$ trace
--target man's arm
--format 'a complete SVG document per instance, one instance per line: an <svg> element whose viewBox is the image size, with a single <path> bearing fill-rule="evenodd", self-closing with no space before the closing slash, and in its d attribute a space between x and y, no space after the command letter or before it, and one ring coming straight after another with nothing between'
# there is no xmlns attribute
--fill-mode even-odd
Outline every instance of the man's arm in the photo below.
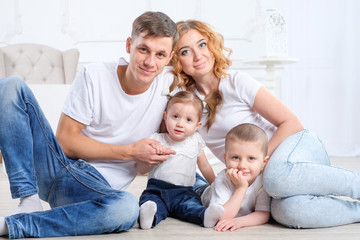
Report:
<svg viewBox="0 0 360 240"><path fill-rule="evenodd" d="M170 154L176 154L173 150L167 148L165 154L160 155L159 156L151 145L158 141L144 138L132 144L128 145L118 145L102 143L81 134L81 130L85 127L85 125L77 121L62 113L58 125L56 136L64 152L68 157L75 158L80 158L89 161L102 159L119 160L135 160L152 165L156 165L166 160Z"/></svg>

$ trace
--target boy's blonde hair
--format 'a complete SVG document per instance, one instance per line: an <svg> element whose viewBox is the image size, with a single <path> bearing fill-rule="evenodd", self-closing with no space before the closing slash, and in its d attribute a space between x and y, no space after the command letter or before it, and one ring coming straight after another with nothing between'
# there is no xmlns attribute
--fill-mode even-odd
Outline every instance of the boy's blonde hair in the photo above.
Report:
<svg viewBox="0 0 360 240"><path fill-rule="evenodd" d="M261 149L265 157L267 155L268 149L268 139L266 134L263 129L253 124L248 123L244 123L244 124L237 125L237 126L233 128L227 133L225 141L225 150L228 143L229 141L233 141L238 140L248 142L260 142L261 146Z"/></svg>

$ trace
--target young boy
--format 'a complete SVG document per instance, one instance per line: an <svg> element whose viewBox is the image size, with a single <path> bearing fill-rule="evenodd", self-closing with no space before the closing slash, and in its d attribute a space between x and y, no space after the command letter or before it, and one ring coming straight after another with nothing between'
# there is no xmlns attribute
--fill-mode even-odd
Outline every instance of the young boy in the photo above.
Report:
<svg viewBox="0 0 360 240"><path fill-rule="evenodd" d="M262 129L252 124L240 124L229 131L226 136L225 145L225 152L224 156L226 168L219 173L212 185L207 188L202 195L202 201L205 206L216 204L220 205L224 207L224 212L220 218L214 229L218 231L233 231L239 228L258 225L266 223L270 216L270 198L263 188L263 182L262 173L269 158L267 155L268 147L268 141L267 136Z"/></svg>
<svg viewBox="0 0 360 240"><path fill-rule="evenodd" d="M146 189L142 194L140 198L140 216L139 221L141 229L150 229L169 216L179 219L208 227L214 227L217 221L223 214L223 207L219 205L210 206L207 208L203 206L199 197L192 189L195 182L196 164L203 175L210 184L216 179L213 170L204 153L205 143L201 136L196 131L201 124L200 120L203 112L203 103L193 92L187 91L180 91L173 96L169 101L164 114L164 121L167 129L167 133L155 133L150 137L162 144L153 147L161 154L163 149L167 147L176 151L176 155L172 155L164 162L150 169L142 168L138 163L138 169L143 173L150 170Z"/></svg>

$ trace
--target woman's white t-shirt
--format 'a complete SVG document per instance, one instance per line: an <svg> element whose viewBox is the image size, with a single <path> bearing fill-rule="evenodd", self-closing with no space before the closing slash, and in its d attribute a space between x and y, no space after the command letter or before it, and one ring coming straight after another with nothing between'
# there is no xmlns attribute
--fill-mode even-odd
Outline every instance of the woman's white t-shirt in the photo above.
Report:
<svg viewBox="0 0 360 240"><path fill-rule="evenodd" d="M86 125L81 132L84 135L103 143L122 145L132 144L141 139L149 136L158 130L160 125L168 98L162 94L163 89L168 89L174 78L170 67L166 67L155 79L147 91L138 95L129 95L125 93L121 87L117 74L117 69L118 65L127 65L127 62L121 58L118 63L114 62L89 64L80 70L74 82L70 93L67 98L63 108L64 114ZM134 161L129 161L100 159L91 163L104 177L112 187L119 190L123 190L127 188L137 174L136 166Z"/></svg>
<svg viewBox="0 0 360 240"><path fill-rule="evenodd" d="M225 136L232 128L242 123L251 123L256 125L263 129L267 134L267 135L270 140L276 129L276 127L270 123L252 109L255 99L256 94L262 84L257 81L249 75L241 71L229 70L227 76L221 78L219 85L219 90L222 94L223 99L223 103L218 107L215 121L208 132L205 124L207 121L207 114L203 114L202 121L202 126L197 130L202 136L205 141L207 146L214 154L218 159L224 162L223 156L225 152ZM201 97L199 93L195 90L196 93ZM207 113L205 109L203 113Z"/></svg>

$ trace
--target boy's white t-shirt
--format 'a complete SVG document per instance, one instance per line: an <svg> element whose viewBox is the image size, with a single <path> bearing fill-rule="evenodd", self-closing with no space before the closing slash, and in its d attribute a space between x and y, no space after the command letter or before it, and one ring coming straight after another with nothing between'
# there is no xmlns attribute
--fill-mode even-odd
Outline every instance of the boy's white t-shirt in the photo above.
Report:
<svg viewBox="0 0 360 240"><path fill-rule="evenodd" d="M122 89L117 74L117 69L118 65L125 65L129 64L125 60L121 58L118 63L115 62L90 64L82 68L77 75L70 92L65 102L63 109L64 114L86 125L81 133L97 141L110 144L123 145L132 144L141 139L149 136L158 131L168 99L162 92L164 89L168 89L174 78L170 67L166 67L155 79L147 91L138 95L128 95ZM135 161L130 161L99 159L100 160L90 162L105 178L113 188L120 190L126 189L135 177L137 173Z"/></svg>
<svg viewBox="0 0 360 240"><path fill-rule="evenodd" d="M277 128L252 109L255 99L257 93L262 84L244 72L233 70L229 70L227 76L221 78L219 85L219 90L222 94L223 101L221 105L218 106L215 121L209 130L204 126L207 121L207 114L203 114L201 122L203 123L198 130L198 131L202 136L208 147L220 161L224 162L223 156L225 152L225 139L226 135L231 129L239 124L246 123L251 123L256 125L263 129L267 134L268 138L270 139ZM195 90L196 94L200 96L200 94ZM206 113L206 108L203 112Z"/></svg>
<svg viewBox="0 0 360 240"><path fill-rule="evenodd" d="M271 199L264 189L263 184L263 178L261 173L255 180L248 188L245 196L242 202L240 210L236 217L244 216L249 214L255 211L270 211L270 203ZM202 202L204 206L208 206L211 204L218 204L223 205L230 199L233 194L235 189L235 185L226 176L226 168L217 175L214 182L207 188L205 190L201 197Z"/></svg>
<svg viewBox="0 0 360 240"><path fill-rule="evenodd" d="M171 140L168 134L164 133L157 133L153 134L150 138L159 141L163 146L168 147L176 151L176 155L170 155L168 159L164 162L158 165L153 167L148 174L148 178L151 179L152 178L161 180L175 185L182 186L192 186L195 184L195 180L197 161L198 156L204 151L206 145L204 141L199 133L195 132L195 133L185 139L184 141L178 142Z"/></svg>

